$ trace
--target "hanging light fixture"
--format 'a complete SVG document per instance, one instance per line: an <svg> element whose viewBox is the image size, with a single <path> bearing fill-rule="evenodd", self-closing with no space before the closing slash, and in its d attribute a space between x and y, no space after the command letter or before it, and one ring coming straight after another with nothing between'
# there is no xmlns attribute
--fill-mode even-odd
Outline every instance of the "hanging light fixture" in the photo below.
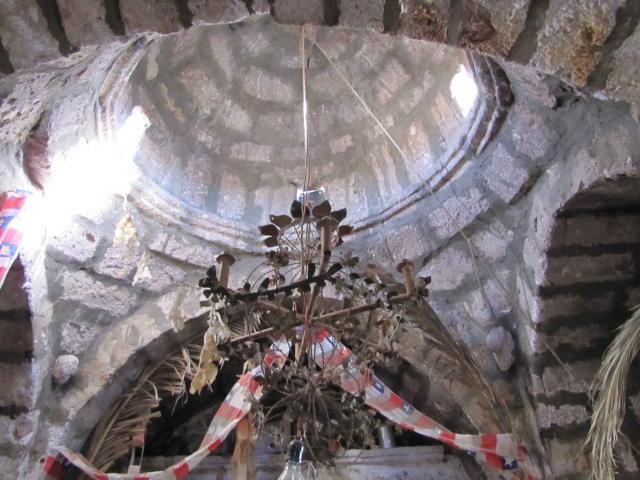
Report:
<svg viewBox="0 0 640 480"><path fill-rule="evenodd" d="M308 451L303 440L300 438L294 438L289 445L287 460L283 471L277 480L317 480L317 472L313 463L308 460Z"/></svg>

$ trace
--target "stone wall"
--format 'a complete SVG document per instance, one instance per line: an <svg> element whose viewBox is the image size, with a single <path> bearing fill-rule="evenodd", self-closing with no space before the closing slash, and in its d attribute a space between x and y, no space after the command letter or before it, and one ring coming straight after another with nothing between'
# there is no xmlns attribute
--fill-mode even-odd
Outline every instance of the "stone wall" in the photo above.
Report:
<svg viewBox="0 0 640 480"><path fill-rule="evenodd" d="M530 326L531 383L530 392L537 402L536 415L542 438L551 454L551 463L557 474L574 474L576 469L586 474L589 468L581 447L589 427L590 407L588 391L605 349L613 339L617 329L630 315L630 310L640 303L638 270L640 233L638 227L640 199L638 195L638 178L613 177L580 191L568 200L556 214L550 235L546 237L546 253L542 281L537 283L537 295ZM639 418L633 408L633 400L640 389L637 376L631 375L628 381L628 407L625 414L624 431L629 440L618 443L620 470L629 472L619 478L635 478L638 474L638 457L633 455L631 446L639 443L637 423ZM569 462L568 458L577 458L576 463Z"/></svg>
<svg viewBox="0 0 640 480"><path fill-rule="evenodd" d="M510 1L466 0L453 2L442 0L343 0L330 2L317 0L233 0L176 2L168 0L158 2L125 0L58 0L50 2L8 0L0 4L0 73L9 73L69 54L79 47L103 43L145 31L165 33L175 32L202 23L224 23L238 21L252 14L271 14L278 22L290 24L310 23L360 28L448 44L515 62L558 77L578 87L635 104L639 102L637 76L640 6L632 0L573 1L557 0L524 0Z"/></svg>
<svg viewBox="0 0 640 480"><path fill-rule="evenodd" d="M2 428L0 471L5 472L18 471L18 460L25 452L25 446L33 435L35 428L33 415L31 411L33 406L33 387L31 374L33 347L31 317L28 295L24 288L25 279L24 268L20 261L16 261L7 276L4 287L0 292L0 383L4 386L0 391L0 424Z"/></svg>
<svg viewBox="0 0 640 480"><path fill-rule="evenodd" d="M394 217L358 233L344 246L390 267L406 256L421 266L421 274L432 275L431 304L455 335L466 343L509 404L517 432L548 467L549 478L583 479L586 466L583 459L574 460L590 414L585 393L606 343L638 297L637 179L640 175L640 146L636 134L638 126L626 105L579 94L562 82L509 62L501 62L516 97L500 129L435 195L426 195ZM42 243L25 249L26 278L36 289L31 291L32 346L26 341L0 348L1 369L29 369L28 351L34 351L31 372L24 376L26 397L1 399L0 412L5 414L6 475L36 470L36 460L50 444L62 443L78 449L100 414L145 365L182 338L173 331L188 332L189 320L199 315L196 281L227 240L190 234L147 210L131 207L115 196L93 215L75 211L57 232L40 232ZM282 22L316 21L361 26L478 49L542 69L578 85L614 91L623 99L633 101L638 91L632 86L619 91L608 79L624 78L630 67L637 19L633 2L602 2L587 12L579 2L541 1L523 2L511 12L490 2L337 2L338 10L325 8L325 1L303 10L298 3L275 0L268 11ZM120 119L116 102L109 102L112 86L126 81L146 37L126 43L81 50L60 62L6 78L0 85L1 160L17 184L25 184L19 146L45 111L51 112L51 151L66 152L82 137L97 138L110 119ZM62 31L73 44L107 42L138 30L173 31L194 23L248 16L247 6L262 13L268 8L260 2L228 2L219 12L207 2L188 2L189 9L175 10L175 2L160 2L158 9L145 10L140 2L89 2L57 1L61 24L54 44L63 45ZM54 21L34 2L27 19L19 22L12 2L2 3L0 33L5 50L19 70L59 56L48 40ZM81 360L77 374L65 385L52 385L50 374L56 357L72 353ZM624 452L621 478L634 478L640 461L637 453ZM633 383L627 429L638 431L638 385ZM21 52L19 39L38 31L43 48ZM115 230L128 213L134 235L123 243ZM238 281L258 260L248 255L234 268ZM34 434L26 434L22 414L36 418ZM569 58L562 41L582 46ZM84 10L96 20L80 27ZM23 282L14 278L7 285L18 286Z"/></svg>
<svg viewBox="0 0 640 480"><path fill-rule="evenodd" d="M424 200L371 235L362 253L390 266L407 256L423 267L420 273L432 276L431 303L438 314L468 346L509 403L520 433L547 460L549 471L561 478L582 478L587 464L578 456L590 416L587 391L606 345L612 339L613 331L628 316L637 288L637 203L634 187L639 171L638 155L640 146L633 133L638 126L623 108L596 100L574 96L550 79L537 78L504 64L517 98L497 138L439 193ZM640 459L625 448L621 478L634 478ZM629 409L627 429L633 433L637 419ZM568 382L564 364L581 383ZM637 387L632 381L630 394L635 396ZM547 341L554 353L544 346Z"/></svg>

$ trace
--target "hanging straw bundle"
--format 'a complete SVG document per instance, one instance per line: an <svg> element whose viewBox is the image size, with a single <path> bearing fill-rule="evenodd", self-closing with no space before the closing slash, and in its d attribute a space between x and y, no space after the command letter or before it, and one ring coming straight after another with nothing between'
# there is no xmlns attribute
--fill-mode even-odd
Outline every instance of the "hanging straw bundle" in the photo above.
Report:
<svg viewBox="0 0 640 480"><path fill-rule="evenodd" d="M605 353L603 360L595 379L592 390L600 392L594 405L590 430L587 438L586 445L590 452L592 467L592 478L599 480L615 480L615 462L613 450L619 436L625 410L625 403L628 374L632 363L640 349L640 305L629 318L620 328L616 337Z"/></svg>

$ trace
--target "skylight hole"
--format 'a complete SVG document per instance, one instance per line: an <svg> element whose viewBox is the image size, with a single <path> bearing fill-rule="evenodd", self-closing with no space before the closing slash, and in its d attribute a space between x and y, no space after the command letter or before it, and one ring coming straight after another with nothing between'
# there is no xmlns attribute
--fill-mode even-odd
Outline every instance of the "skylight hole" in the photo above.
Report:
<svg viewBox="0 0 640 480"><path fill-rule="evenodd" d="M478 88L472 74L465 65L461 64L457 72L452 78L450 86L451 94L457 105L463 117L467 116L475 103L478 93Z"/></svg>

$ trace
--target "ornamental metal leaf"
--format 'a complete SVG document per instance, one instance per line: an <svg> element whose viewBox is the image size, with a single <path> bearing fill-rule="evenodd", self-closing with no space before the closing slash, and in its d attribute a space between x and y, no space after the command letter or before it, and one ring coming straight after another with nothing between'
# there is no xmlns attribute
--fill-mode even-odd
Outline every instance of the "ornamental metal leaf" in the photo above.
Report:
<svg viewBox="0 0 640 480"><path fill-rule="evenodd" d="M328 200L324 200L324 201L314 207L313 206L312 212L311 212L313 216L317 218L321 218L330 215L331 211L331 205Z"/></svg>
<svg viewBox="0 0 640 480"><path fill-rule="evenodd" d="M269 237L264 240L265 247L266 246L270 248L278 246L278 241L277 237Z"/></svg>
<svg viewBox="0 0 640 480"><path fill-rule="evenodd" d="M293 219L287 215L270 215L270 219L271 223L275 225L281 229L283 229L289 226L293 221Z"/></svg>
<svg viewBox="0 0 640 480"><path fill-rule="evenodd" d="M280 231L276 225L272 224L266 224L268 225L263 225L259 227L259 230L262 235L269 236L277 236L280 232Z"/></svg>
<svg viewBox="0 0 640 480"><path fill-rule="evenodd" d="M337 210L331 212L331 216L333 217L339 222L343 221L346 217L347 215L347 211L346 207L341 209Z"/></svg>

